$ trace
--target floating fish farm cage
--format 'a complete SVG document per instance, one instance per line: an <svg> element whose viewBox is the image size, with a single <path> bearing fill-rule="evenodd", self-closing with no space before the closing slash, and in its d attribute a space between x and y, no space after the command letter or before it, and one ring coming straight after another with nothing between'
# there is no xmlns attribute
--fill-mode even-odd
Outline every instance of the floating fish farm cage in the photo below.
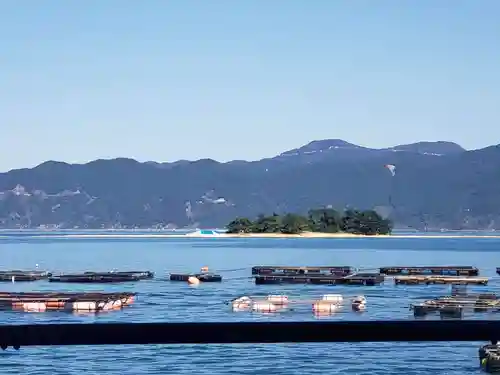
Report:
<svg viewBox="0 0 500 375"><path fill-rule="evenodd" d="M394 281L396 285L417 285L424 284L428 285L435 284L452 284L475 285L482 285L484 286L488 284L489 279L485 277L466 277L444 276L440 276L434 275L430 276L420 275L413 275L411 276L395 276Z"/></svg>
<svg viewBox="0 0 500 375"><path fill-rule="evenodd" d="M63 274L49 277L48 280L51 282L74 283L112 283L136 281L147 279L151 279L154 277L154 273L149 271L112 271L110 272L86 272L79 274Z"/></svg>
<svg viewBox="0 0 500 375"><path fill-rule="evenodd" d="M255 280L255 285L278 284L318 284L337 285L341 284L346 285L377 285L384 282L384 276L377 273L356 273L356 268L349 266L297 266L293 267L285 266L254 266L252 269L252 274Z"/></svg>
<svg viewBox="0 0 500 375"><path fill-rule="evenodd" d="M491 344L483 345L479 350L479 356L480 366L485 372L492 373L500 373L500 346L496 344L495 345Z"/></svg>
<svg viewBox="0 0 500 375"><path fill-rule="evenodd" d="M341 285L378 285L384 282L387 275L399 275L394 277L395 284L415 285L422 284L464 284L487 285L489 278L477 277L479 270L471 266L446 266L438 267L434 266L416 267L397 266L380 268L378 273L358 272L355 267L348 266L254 266L251 271L257 285L270 284L318 284Z"/></svg>
<svg viewBox="0 0 500 375"><path fill-rule="evenodd" d="M338 285L378 285L385 281L385 276L378 273L357 273L355 268L350 266L253 266L252 273L256 285L277 284L315 284Z"/></svg>
<svg viewBox="0 0 500 375"><path fill-rule="evenodd" d="M350 266L294 266L253 266L252 269L252 275L295 275L316 274L331 275L346 276L355 273L355 268Z"/></svg>
<svg viewBox="0 0 500 375"><path fill-rule="evenodd" d="M383 275L372 273L359 273L345 276L333 275L312 274L296 275L271 274L254 276L255 282L256 285L277 284L315 284L338 285L362 285L373 286L378 285L384 282L385 278Z"/></svg>
<svg viewBox="0 0 500 375"><path fill-rule="evenodd" d="M465 312L471 312L476 313L492 311L496 312L500 312L500 301L496 295L492 294L480 294L476 295L448 296L427 300L421 303L410 305L410 309L413 310L415 317L422 317L434 313L438 313L442 316L447 316L459 318L462 318Z"/></svg>
<svg viewBox="0 0 500 375"><path fill-rule="evenodd" d="M48 279L52 275L50 272L42 271L31 271L13 270L8 271L0 271L0 281L16 282L33 281Z"/></svg>
<svg viewBox="0 0 500 375"><path fill-rule="evenodd" d="M41 292L17 293L10 293L2 292L0 295L0 310L19 310L29 312L61 311L84 312L94 312L116 310L120 309L133 303L135 299L136 294L127 292L121 293L71 293L51 292L47 293Z"/></svg>
<svg viewBox="0 0 500 375"><path fill-rule="evenodd" d="M382 267L378 270L381 274L390 275L431 275L454 276L479 276L479 269L475 267L471 266L420 266L416 267L412 266L393 266L391 267Z"/></svg>
<svg viewBox="0 0 500 375"><path fill-rule="evenodd" d="M184 274L177 274L172 273L169 277L170 281L177 281L188 282L190 278L195 278L199 280L201 282L221 282L222 280L222 276L218 274L216 274L209 272L204 273Z"/></svg>

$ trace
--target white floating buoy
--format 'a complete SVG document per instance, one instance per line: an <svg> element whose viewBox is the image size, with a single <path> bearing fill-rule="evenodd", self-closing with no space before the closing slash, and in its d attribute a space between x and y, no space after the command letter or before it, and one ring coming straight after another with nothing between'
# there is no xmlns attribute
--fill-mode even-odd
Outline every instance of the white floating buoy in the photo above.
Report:
<svg viewBox="0 0 500 375"><path fill-rule="evenodd" d="M322 296L322 300L325 301L329 301L338 303L342 303L343 301L343 296L339 294L327 294Z"/></svg>
<svg viewBox="0 0 500 375"><path fill-rule="evenodd" d="M36 312L42 312L46 310L46 304L44 303L31 302L29 303L25 303L23 304L23 308L25 311Z"/></svg>
<svg viewBox="0 0 500 375"><path fill-rule="evenodd" d="M260 301L258 302L254 302L252 306L252 310L258 312L276 312L277 308L274 304L267 301Z"/></svg>
<svg viewBox="0 0 500 375"><path fill-rule="evenodd" d="M249 309L252 301L249 297L245 296L236 299L231 302L233 311L245 311Z"/></svg>
<svg viewBox="0 0 500 375"><path fill-rule="evenodd" d="M12 283L15 283L15 276L12 276L11 279Z"/></svg>
<svg viewBox="0 0 500 375"><path fill-rule="evenodd" d="M321 301L317 301L312 304L312 308L314 313L331 313L335 312L340 308L340 304L331 301L325 300L319 300Z"/></svg>
<svg viewBox="0 0 500 375"><path fill-rule="evenodd" d="M268 301L275 304L283 305L288 303L288 296L284 295L268 295L267 297L267 301Z"/></svg>
<svg viewBox="0 0 500 375"><path fill-rule="evenodd" d="M197 277L191 276L187 279L188 284L193 285L197 285L201 282L200 281Z"/></svg>
<svg viewBox="0 0 500 375"><path fill-rule="evenodd" d="M70 308L75 311L95 311L97 308L97 303L95 302L73 302L72 304L70 303L66 304L69 305L66 307Z"/></svg>

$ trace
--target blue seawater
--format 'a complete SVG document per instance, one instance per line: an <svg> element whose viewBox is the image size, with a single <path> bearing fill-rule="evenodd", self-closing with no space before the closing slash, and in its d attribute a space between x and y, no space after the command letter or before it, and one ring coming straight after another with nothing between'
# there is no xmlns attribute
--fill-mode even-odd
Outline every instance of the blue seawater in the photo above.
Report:
<svg viewBox="0 0 500 375"><path fill-rule="evenodd" d="M140 294L134 305L123 310L94 316L51 313L0 312L0 324L11 324L57 322L88 322L219 321L315 320L307 301L326 293L339 293L346 296L365 295L368 301L367 312L353 313L349 308L324 319L343 320L414 319L408 308L410 303L450 293L447 286L396 286L390 281L376 287L308 286L287 285L279 286L255 286L250 278L252 265L350 265L367 269L392 265L473 265L481 268L481 274L492 278L488 287L475 287L480 290L497 291L499 283L494 268L500 265L500 238L431 238L292 239L146 238L123 239L100 237L89 239L53 236L34 232L18 233L2 232L0 236L0 269L33 269L37 263L39 268L59 272L120 269L156 271L156 279L134 283L107 285L85 285L50 283L43 281L28 283L0 283L0 291L96 290L105 291L135 291ZM479 374L477 350L480 343L368 343L358 344L215 345L80 347L34 347L0 352L0 374L118 374L122 375L161 374L312 374L468 374ZM274 315L250 313L235 313L223 302L240 295L262 296L283 292L292 299L306 301L293 311ZM190 272L199 270L203 265L223 273L223 283L204 284L194 289L183 283L166 281L168 272ZM495 318L495 314L468 315L466 319Z"/></svg>

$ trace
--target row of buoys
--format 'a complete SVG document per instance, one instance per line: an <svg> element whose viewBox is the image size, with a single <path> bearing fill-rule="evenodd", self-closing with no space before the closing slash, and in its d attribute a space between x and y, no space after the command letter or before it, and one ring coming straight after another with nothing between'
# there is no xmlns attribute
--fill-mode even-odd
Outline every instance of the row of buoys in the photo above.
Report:
<svg viewBox="0 0 500 375"><path fill-rule="evenodd" d="M50 310L73 311L85 311L89 312L104 311L120 309L133 303L134 301L134 296L129 294L115 295L93 295L86 294L70 296L62 294L52 296L35 293L40 295L38 297L34 296L20 296L3 297L3 303L6 307L10 299L13 310L23 310L27 312L44 312Z"/></svg>
<svg viewBox="0 0 500 375"><path fill-rule="evenodd" d="M234 299L231 303L233 311L246 311L251 310L257 312L275 312L281 309L286 308L289 302L288 296L284 295L269 295L262 300L253 300L249 296L244 296ZM322 296L320 300L313 301L312 306L313 313L333 313L341 308L344 300L342 295L338 294L328 294ZM363 296L357 296L352 299L351 306L354 311L363 311L366 307L366 298Z"/></svg>
<svg viewBox="0 0 500 375"><path fill-rule="evenodd" d="M27 312L43 312L47 310L51 310L82 311L94 312L99 311L117 310L127 305L118 299L105 302L101 301L97 302L91 301L63 302L59 301L53 302L37 302L13 303L13 309L18 310L23 310Z"/></svg>

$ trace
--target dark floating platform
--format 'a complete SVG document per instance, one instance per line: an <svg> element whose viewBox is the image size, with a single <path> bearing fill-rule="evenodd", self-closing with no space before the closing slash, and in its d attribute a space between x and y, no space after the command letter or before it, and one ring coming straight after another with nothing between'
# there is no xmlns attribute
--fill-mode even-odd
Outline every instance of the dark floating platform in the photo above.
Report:
<svg viewBox="0 0 500 375"><path fill-rule="evenodd" d="M48 279L52 275L50 272L42 271L32 271L12 270L7 271L0 271L0 281L19 282L35 281L39 280Z"/></svg>
<svg viewBox="0 0 500 375"><path fill-rule="evenodd" d="M196 274L170 274L170 281L180 281L187 282L190 277L195 277L201 282L221 282L222 280L222 276L218 274L210 273L198 273Z"/></svg>
<svg viewBox="0 0 500 375"><path fill-rule="evenodd" d="M425 316L431 313L438 313L443 316L462 318L464 311L469 310L475 313L490 311L500 311L500 301L496 295L492 294L480 294L478 295L452 296L442 297L425 301L421 303L411 305L410 309L414 311L414 316L417 317Z"/></svg>
<svg viewBox="0 0 500 375"><path fill-rule="evenodd" d="M459 276L479 276L479 269L475 267L469 266L414 266L409 267L403 266L395 266L391 267L381 267L379 272L386 275L436 275Z"/></svg>
<svg viewBox="0 0 500 375"><path fill-rule="evenodd" d="M479 352L479 356L480 366L485 372L490 373L500 373L500 347L497 345L488 344L480 347Z"/></svg>
<svg viewBox="0 0 500 375"><path fill-rule="evenodd" d="M50 282L79 283L109 283L124 282L137 281L147 279L151 279L154 277L154 273L150 271L113 271L111 272L85 272L81 274L65 274L49 277Z"/></svg>
<svg viewBox="0 0 500 375"><path fill-rule="evenodd" d="M488 278L482 277L463 277L445 276L431 275L427 276L421 275L415 275L411 276L395 276L394 279L396 285L417 285L424 284L428 285L435 284L451 284L474 285L482 285L484 286L488 284Z"/></svg>
<svg viewBox="0 0 500 375"><path fill-rule="evenodd" d="M350 266L253 266L252 269L252 275L294 275L317 274L331 275L346 276L355 272L355 268Z"/></svg>
<svg viewBox="0 0 500 375"><path fill-rule="evenodd" d="M381 284L385 279L384 275L369 273L359 273L345 276L313 274L301 275L288 275L278 274L260 275L254 276L256 285L277 284L315 284L338 285L364 285L373 286Z"/></svg>
<svg viewBox="0 0 500 375"><path fill-rule="evenodd" d="M114 310L120 309L133 303L135 299L136 294L127 292L121 293L98 293L94 292L88 293L41 292L13 293L0 292L0 310L17 310L38 312L51 311L69 311L94 312Z"/></svg>

